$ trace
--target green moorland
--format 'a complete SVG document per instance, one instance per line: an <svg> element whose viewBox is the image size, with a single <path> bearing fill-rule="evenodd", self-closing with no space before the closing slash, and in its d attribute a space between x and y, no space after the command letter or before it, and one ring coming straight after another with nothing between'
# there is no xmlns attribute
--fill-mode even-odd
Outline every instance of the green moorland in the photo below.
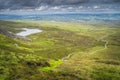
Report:
<svg viewBox="0 0 120 80"><path fill-rule="evenodd" d="M7 37L7 35L0 34L0 80L120 80L120 27L118 26L112 25L106 24L108 25L97 24L99 25L94 25L79 23L60 22L42 21L0 21L0 27L2 26L3 27L7 30L12 32L15 34L23 30L20 29L23 28L38 28L42 30L43 30L43 32L34 34L27 36L27 38L32 40L33 41L20 39L13 37ZM17 29L15 28L19 28L19 30Z"/></svg>

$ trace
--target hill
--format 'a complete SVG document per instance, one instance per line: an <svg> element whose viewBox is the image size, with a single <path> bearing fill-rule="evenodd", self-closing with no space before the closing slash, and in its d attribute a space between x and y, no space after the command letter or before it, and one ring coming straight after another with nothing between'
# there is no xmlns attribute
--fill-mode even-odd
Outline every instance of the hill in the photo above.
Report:
<svg viewBox="0 0 120 80"><path fill-rule="evenodd" d="M119 51L120 45L120 30L119 26L117 27L106 25L98 24L100 25L92 25L80 23L59 22L41 21L0 21L0 33L0 80L119 80L120 78L120 49ZM11 33L15 36L15 34L22 31L21 28L37 28L43 30L43 32L34 34L27 36L27 38L32 40L33 41L25 40L19 38L8 36L12 34Z"/></svg>

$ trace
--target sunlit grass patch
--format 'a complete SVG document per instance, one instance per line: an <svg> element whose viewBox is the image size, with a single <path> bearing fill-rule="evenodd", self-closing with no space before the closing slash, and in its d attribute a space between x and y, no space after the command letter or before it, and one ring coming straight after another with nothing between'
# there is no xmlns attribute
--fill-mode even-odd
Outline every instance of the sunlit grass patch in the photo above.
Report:
<svg viewBox="0 0 120 80"><path fill-rule="evenodd" d="M47 46L54 45L54 42L50 40L48 40L40 39L35 41L32 43L37 45L38 44L42 46Z"/></svg>
<svg viewBox="0 0 120 80"><path fill-rule="evenodd" d="M62 65L62 60L58 60L54 61L56 60L52 60L49 62L50 66L48 67L39 68L39 71L49 71L54 69L60 65L61 63Z"/></svg>

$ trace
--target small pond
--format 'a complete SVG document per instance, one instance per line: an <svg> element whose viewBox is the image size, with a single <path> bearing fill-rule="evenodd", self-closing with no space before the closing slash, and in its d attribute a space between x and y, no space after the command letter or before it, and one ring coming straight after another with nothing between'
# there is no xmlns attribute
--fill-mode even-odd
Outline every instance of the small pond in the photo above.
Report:
<svg viewBox="0 0 120 80"><path fill-rule="evenodd" d="M23 31L20 32L16 34L16 35L25 37L29 35L41 32L43 31L39 29L32 29L26 28L22 28Z"/></svg>

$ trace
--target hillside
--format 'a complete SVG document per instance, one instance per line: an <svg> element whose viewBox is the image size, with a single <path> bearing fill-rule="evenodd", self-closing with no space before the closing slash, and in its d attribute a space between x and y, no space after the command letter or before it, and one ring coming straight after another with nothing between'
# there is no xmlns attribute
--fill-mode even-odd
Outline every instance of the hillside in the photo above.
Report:
<svg viewBox="0 0 120 80"><path fill-rule="evenodd" d="M108 25L97 24L99 25L94 25L79 23L60 22L40 21L0 21L0 80L119 80L120 78L120 28L118 24L117 25L117 26L106 24ZM20 32L23 30L20 28L37 28L42 30L43 32L30 35L26 37L27 39L20 38L16 37L16 33ZM31 38L31 41L27 40Z"/></svg>

